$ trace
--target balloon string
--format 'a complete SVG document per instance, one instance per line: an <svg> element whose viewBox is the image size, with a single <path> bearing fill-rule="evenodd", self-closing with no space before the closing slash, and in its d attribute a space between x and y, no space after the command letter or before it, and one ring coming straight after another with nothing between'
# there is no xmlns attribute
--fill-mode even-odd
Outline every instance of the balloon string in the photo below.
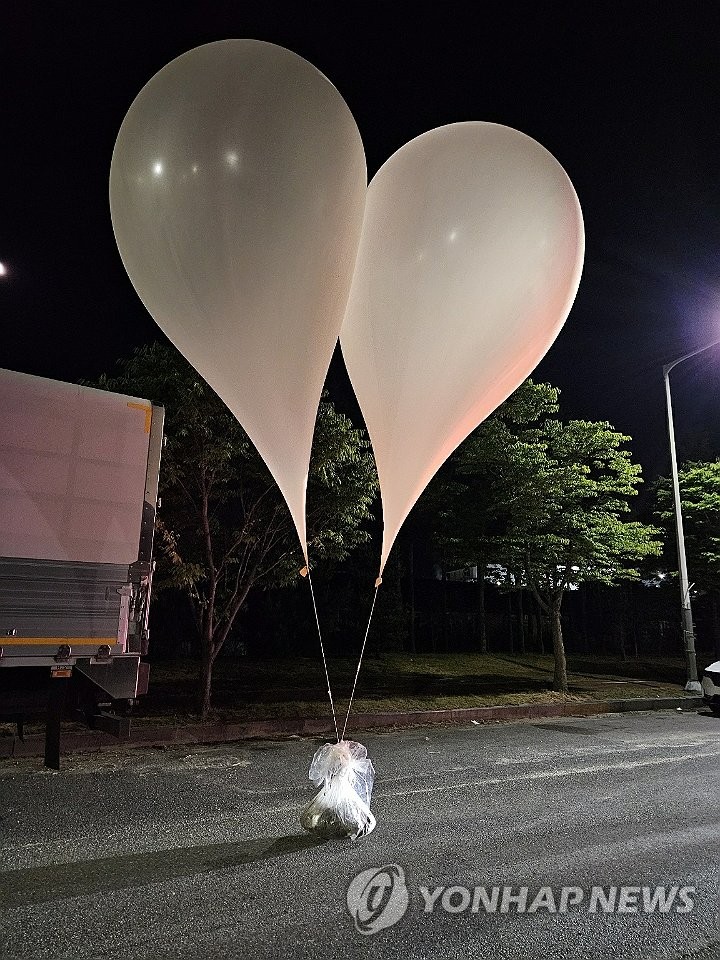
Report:
<svg viewBox="0 0 720 960"><path fill-rule="evenodd" d="M317 609L311 574L308 566L307 578L309 583L313 606L316 622L327 686L336 737L338 742L341 740L338 734L338 728L336 714L331 689L328 670Z"/></svg>
<svg viewBox="0 0 720 960"><path fill-rule="evenodd" d="M355 692L357 682L363 658L365 648L369 633L371 623L379 588L380 582L378 577L378 582L376 582L374 594L369 617L361 650L348 706L342 733L342 739L344 740Z"/></svg>

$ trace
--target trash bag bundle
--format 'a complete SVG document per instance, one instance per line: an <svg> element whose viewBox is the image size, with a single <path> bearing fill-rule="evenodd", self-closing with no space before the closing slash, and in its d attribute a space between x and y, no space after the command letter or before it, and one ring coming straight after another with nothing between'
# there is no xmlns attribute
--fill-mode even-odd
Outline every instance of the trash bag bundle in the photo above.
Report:
<svg viewBox="0 0 720 960"><path fill-rule="evenodd" d="M375 772L365 747L360 743L344 740L337 743L327 743L318 749L313 758L309 772L309 779L321 788L301 814L300 822L304 829L323 838L349 836L354 840L371 832L376 825L376 820L369 808Z"/></svg>

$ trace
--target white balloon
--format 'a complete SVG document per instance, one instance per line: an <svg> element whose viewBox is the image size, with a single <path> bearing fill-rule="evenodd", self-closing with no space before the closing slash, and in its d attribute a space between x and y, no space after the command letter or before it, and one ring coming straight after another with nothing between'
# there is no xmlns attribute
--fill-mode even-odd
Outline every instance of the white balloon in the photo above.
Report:
<svg viewBox="0 0 720 960"><path fill-rule="evenodd" d="M569 177L552 155L536 141L513 129L492 123L468 122L439 127L407 143L385 163L370 183L357 263L340 340L344 359L370 435L380 478L384 523L380 572L403 521L434 474L451 452L529 375L558 335L575 298L585 251L581 209Z"/></svg>
<svg viewBox="0 0 720 960"><path fill-rule="evenodd" d="M235 414L265 460L288 503L306 558L305 495L313 432L319 400L345 308L361 229L367 181L364 151L355 121L338 91L313 65L282 47L255 40L225 40L201 46L177 58L156 74L138 94L120 128L111 163L110 199L113 227L124 265L140 297L160 327Z"/></svg>

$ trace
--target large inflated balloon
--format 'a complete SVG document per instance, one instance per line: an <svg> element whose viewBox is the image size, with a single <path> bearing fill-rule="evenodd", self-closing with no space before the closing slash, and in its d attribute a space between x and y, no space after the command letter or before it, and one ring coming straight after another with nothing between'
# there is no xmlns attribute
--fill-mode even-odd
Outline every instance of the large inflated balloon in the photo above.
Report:
<svg viewBox="0 0 720 960"><path fill-rule="evenodd" d="M578 288L584 253L584 232L579 202L567 174L550 153L530 137L502 125L470 121L437 128L406 144L383 165L369 186L360 249L340 341L345 362L371 437L379 474L384 518L381 571L404 519L440 465L467 435L519 386L543 357L564 323Z"/></svg>
<svg viewBox="0 0 720 960"><path fill-rule="evenodd" d="M289 505L306 557L305 494L314 425L322 388L345 309L360 235L367 183L364 150L354 118L336 88L311 64L283 47L255 40L227 40L200 46L172 61L150 80L131 105L117 137L110 173L110 199L113 227L124 265L141 299L160 327L235 414L267 463Z"/></svg>

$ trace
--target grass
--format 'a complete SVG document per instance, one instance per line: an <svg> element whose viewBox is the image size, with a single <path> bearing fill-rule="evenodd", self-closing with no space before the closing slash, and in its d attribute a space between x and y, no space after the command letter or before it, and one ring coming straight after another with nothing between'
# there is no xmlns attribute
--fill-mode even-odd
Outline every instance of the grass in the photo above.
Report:
<svg viewBox="0 0 720 960"><path fill-rule="evenodd" d="M504 704L549 703L571 699L577 701L673 696L681 694L685 663L680 659L649 659L625 662L599 657L581 657L569 659L569 694L565 696L552 690L553 657L530 654L524 656L465 654L415 656L397 655L366 659L362 667L353 708L357 713L450 709ZM248 720L328 716L329 708L322 663L304 658L261 661L241 658L216 662L213 687L213 719L229 722ZM197 664L190 661L152 664L149 695L140 703L136 723L181 723L196 718L195 707ZM357 662L341 658L328 663L337 712L344 714Z"/></svg>
<svg viewBox="0 0 720 960"><path fill-rule="evenodd" d="M553 658L544 655L462 654L367 657L363 662L353 707L355 713L396 712L449 709L514 704L678 696L682 692L685 668L683 659L660 658L623 661L599 657L576 657L568 659L569 693L565 696L552 690ZM218 660L214 669L212 720L224 722L330 716L323 665L318 659L301 658L265 660L238 658ZM188 660L155 663L151 666L149 694L140 700L133 719L136 725L187 724L199 721L196 709L199 663ZM338 717L344 717L357 662L350 659L332 659L328 665ZM12 736L15 727L0 723L0 736ZM27 733L40 733L44 728L40 723L28 723ZM79 724L68 722L62 726L68 731L86 729Z"/></svg>

